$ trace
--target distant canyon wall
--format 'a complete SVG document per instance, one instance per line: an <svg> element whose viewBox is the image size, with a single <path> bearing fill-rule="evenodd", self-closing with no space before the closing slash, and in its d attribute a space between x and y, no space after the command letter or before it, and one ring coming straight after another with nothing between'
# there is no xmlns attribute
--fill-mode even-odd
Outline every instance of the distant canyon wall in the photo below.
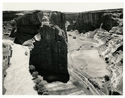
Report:
<svg viewBox="0 0 125 98"><path fill-rule="evenodd" d="M72 15L69 15L73 17L72 20L72 21L76 21L74 22L76 23L72 24L71 19L67 18L68 21L71 22L71 25L69 25L69 30L74 29L78 30L80 33L84 33L90 31L92 31L100 27L100 26L104 29L108 31L112 29L111 28L114 26L117 26L119 24L119 20L123 18L123 9L110 9L108 10L91 11L74 14L77 15L75 19L73 16L74 16L73 12Z"/></svg>
<svg viewBox="0 0 125 98"><path fill-rule="evenodd" d="M118 26L119 22L119 20L123 18L123 9L110 9L106 10L92 11L85 12L75 13L69 13L53 11L39 11L41 10L35 11L4 11L3 14L3 20L5 21L9 21L20 16L23 16L24 14L33 13L41 12L42 13L48 13L49 16L53 15L53 18L52 16L51 21L52 23L57 25L64 29L67 21L69 22L68 25L67 29L68 31L73 30L77 30L81 33L86 33L84 32L92 31L100 27L100 26L104 29L108 31L114 26ZM56 14L59 14L55 16L54 16L56 12ZM40 17L42 17L41 15Z"/></svg>

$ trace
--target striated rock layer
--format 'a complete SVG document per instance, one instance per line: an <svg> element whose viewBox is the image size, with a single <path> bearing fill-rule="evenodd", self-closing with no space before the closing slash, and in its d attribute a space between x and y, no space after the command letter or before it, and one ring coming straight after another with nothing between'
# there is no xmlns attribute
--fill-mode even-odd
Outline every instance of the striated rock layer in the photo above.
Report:
<svg viewBox="0 0 125 98"><path fill-rule="evenodd" d="M76 18L76 23L75 28L76 26L75 30L76 28L80 33L84 33L86 32L95 30L95 29L100 27L101 24L102 26L102 28L108 31L114 26L117 26L119 24L119 20L123 17L123 10L121 9L115 9L113 10L107 10L93 11L81 13L79 13L77 20Z"/></svg>

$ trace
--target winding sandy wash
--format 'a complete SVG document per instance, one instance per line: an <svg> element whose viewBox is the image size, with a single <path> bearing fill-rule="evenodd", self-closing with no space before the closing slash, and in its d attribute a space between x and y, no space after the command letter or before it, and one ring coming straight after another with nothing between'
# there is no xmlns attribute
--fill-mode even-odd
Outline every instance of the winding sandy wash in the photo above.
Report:
<svg viewBox="0 0 125 98"><path fill-rule="evenodd" d="M31 74L29 72L29 55L30 57L29 49L25 47L20 45L15 44L13 45L12 46L12 50L13 48L12 55L12 56L10 60L11 65L10 66L6 71L7 71L7 75L4 82L4 85L6 89L6 91L5 95L37 95L37 93L33 88L35 84L33 83Z"/></svg>
<svg viewBox="0 0 125 98"><path fill-rule="evenodd" d="M100 57L97 49L95 48L98 47L98 43L96 43L93 41L86 39L81 40L79 37L79 35L72 33L74 32L69 32L67 33L71 35L69 37L68 35L69 47L69 64L72 64L72 66L82 72L86 73L91 77L102 77L106 75L109 75L110 74L108 70L106 69L107 65L104 60ZM73 39L74 36L76 36L76 39Z"/></svg>
<svg viewBox="0 0 125 98"><path fill-rule="evenodd" d="M105 62L102 58L100 58L97 50L95 49L91 49L93 50L84 50L76 51L71 54L72 60L73 58L73 63L76 68L82 68L80 69L89 75L89 76L94 77L102 77L109 74L109 72L106 68L107 66Z"/></svg>

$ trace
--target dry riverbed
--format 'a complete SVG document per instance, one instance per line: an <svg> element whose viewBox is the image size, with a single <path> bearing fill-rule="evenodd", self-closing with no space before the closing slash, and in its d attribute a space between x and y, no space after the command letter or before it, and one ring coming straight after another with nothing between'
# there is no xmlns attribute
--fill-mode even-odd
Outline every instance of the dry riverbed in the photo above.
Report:
<svg viewBox="0 0 125 98"><path fill-rule="evenodd" d="M104 60L100 57L97 49L98 45L98 44L95 40L95 42L92 40L86 38L81 40L79 36L80 35L75 34L75 32L67 32L69 33L67 34L71 36L68 36L68 44L69 48L68 46L69 50L69 65L71 65L75 68L80 70L87 74L91 77L102 77L106 75L109 75L109 72L106 67L107 67L107 65Z"/></svg>

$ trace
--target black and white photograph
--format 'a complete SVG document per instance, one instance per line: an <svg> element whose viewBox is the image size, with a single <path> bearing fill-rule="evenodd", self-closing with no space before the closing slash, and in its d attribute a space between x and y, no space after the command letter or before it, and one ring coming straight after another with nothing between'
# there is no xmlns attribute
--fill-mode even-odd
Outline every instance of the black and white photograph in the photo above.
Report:
<svg viewBox="0 0 125 98"><path fill-rule="evenodd" d="M2 70L2 95L38 95L42 96L55 95L98 95L123 96L123 18L124 2L104 2L106 3L98 2L75 2L77 3L69 2L53 2L55 3L47 2L20 2L22 3L16 2L4 2L2 10L2 33L1 31L2 39L2 64L1 62Z"/></svg>

